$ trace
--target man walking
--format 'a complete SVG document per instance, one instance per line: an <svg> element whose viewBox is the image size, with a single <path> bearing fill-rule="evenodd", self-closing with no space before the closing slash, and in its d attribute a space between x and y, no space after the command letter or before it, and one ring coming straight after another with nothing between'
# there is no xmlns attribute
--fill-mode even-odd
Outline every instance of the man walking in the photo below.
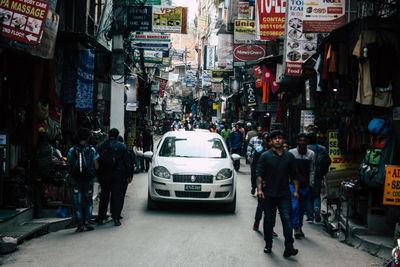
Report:
<svg viewBox="0 0 400 267"><path fill-rule="evenodd" d="M295 234L294 234L297 239L299 239L305 236L302 230L303 221L303 217L306 210L309 199L310 183L312 184L314 180L315 166L315 155L313 151L307 148L308 140L306 133L300 133L297 137L297 147L288 151L295 157L295 163L297 168L299 181L298 184L298 193L299 197L295 199L295 188L294 184L290 184L290 189L292 193L292 221Z"/></svg>
<svg viewBox="0 0 400 267"><path fill-rule="evenodd" d="M132 181L132 176L133 176L130 157L126 145L117 141L119 133L118 129L112 128L109 133L109 139L99 146L100 164L99 180L101 187L101 191L99 207L99 216L98 220L101 225L107 217L107 210L111 194L111 211L115 226L120 226L121 213L123 206L126 189L127 185Z"/></svg>
<svg viewBox="0 0 400 267"><path fill-rule="evenodd" d="M265 253L272 253L272 240L273 228L275 224L276 209L278 208L283 228L283 232L285 239L285 250L283 256L286 257L297 255L298 250L293 247L294 240L293 237L293 230L291 220L291 199L289 187L290 178L295 187L294 195L296 200L298 197L298 184L296 167L293 155L282 148L284 139L282 131L277 130L271 132L270 136L272 143L272 148L262 154L258 161L256 174L257 176L257 193L258 197L264 199L264 227Z"/></svg>
<svg viewBox="0 0 400 267"><path fill-rule="evenodd" d="M80 143L70 149L67 156L67 164L69 167L69 173L71 178L71 182L73 190L73 195L74 207L78 226L76 232L83 232L85 226L87 230L94 230L91 220L93 205L93 187L95 175L95 170L99 168L98 160L99 156L94 147L88 144L87 143L91 135L90 129L85 128L81 128L76 132Z"/></svg>
<svg viewBox="0 0 400 267"><path fill-rule="evenodd" d="M221 132L221 135L223 138L229 149L229 141L228 143L229 139L228 141L231 131L229 127L228 129L228 124L225 124L224 128Z"/></svg>
<svg viewBox="0 0 400 267"><path fill-rule="evenodd" d="M150 130L148 125L145 125L145 128L143 134L143 152L149 151L153 151L153 135L151 131ZM144 164L145 172L148 172L149 168L150 160L146 158L144 160Z"/></svg>
<svg viewBox="0 0 400 267"><path fill-rule="evenodd" d="M262 138L263 134L262 130L263 130L261 126L257 126L257 135L251 138L248 144L247 149L246 157L248 161L251 165L251 188L251 195L254 195L257 186L256 183L256 166L253 166L253 160L252 160L257 149L257 148L261 147L262 149L263 140Z"/></svg>
<svg viewBox="0 0 400 267"><path fill-rule="evenodd" d="M243 142L243 135L241 131L240 133L240 128L239 124L236 124L234 129L235 130L231 132L229 138L229 144L230 152L240 154ZM234 162L234 166L236 170L238 170L240 166L240 161L238 160Z"/></svg>

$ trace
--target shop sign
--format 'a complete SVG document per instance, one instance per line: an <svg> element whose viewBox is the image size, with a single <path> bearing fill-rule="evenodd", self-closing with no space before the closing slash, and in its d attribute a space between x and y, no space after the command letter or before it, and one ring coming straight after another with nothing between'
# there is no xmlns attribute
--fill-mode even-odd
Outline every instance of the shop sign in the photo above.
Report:
<svg viewBox="0 0 400 267"><path fill-rule="evenodd" d="M174 33L183 33L183 34L187 33L187 7L159 6L153 6L153 32Z"/></svg>
<svg viewBox="0 0 400 267"><path fill-rule="evenodd" d="M234 27L234 43L239 44L250 43L254 43L256 39L256 24L255 20L235 20Z"/></svg>
<svg viewBox="0 0 400 267"><path fill-rule="evenodd" d="M232 70L223 70L217 69L219 70L211 70L211 79L214 80L221 80L225 78L227 79L229 77L234 75L234 71Z"/></svg>
<svg viewBox="0 0 400 267"><path fill-rule="evenodd" d="M220 104L216 103L213 103L213 110L219 110L220 108Z"/></svg>
<svg viewBox="0 0 400 267"><path fill-rule="evenodd" d="M181 61L183 61L184 57L184 51L182 50L175 50L173 53L172 60Z"/></svg>
<svg viewBox="0 0 400 267"><path fill-rule="evenodd" d="M384 188L383 199L383 204L386 205L395 205L400 206L400 166L396 166L386 165L386 171Z"/></svg>
<svg viewBox="0 0 400 267"><path fill-rule="evenodd" d="M345 23L345 0L318 1L312 0L303 0L304 4L303 17L303 32L309 32L328 33L335 29L344 25Z"/></svg>
<svg viewBox="0 0 400 267"><path fill-rule="evenodd" d="M157 50L145 49L143 50L144 56L144 62L149 63L162 63L163 61L163 50ZM140 53L139 49L135 49L134 52L134 57L135 61L140 61Z"/></svg>
<svg viewBox="0 0 400 267"><path fill-rule="evenodd" d="M252 107L257 105L256 98L255 86L254 82L248 82L250 83L245 83L243 84L244 90L244 92L246 96L247 101L247 105L248 107Z"/></svg>
<svg viewBox="0 0 400 267"><path fill-rule="evenodd" d="M134 48L142 48L165 49L169 49L171 45L170 35L163 34L159 33L146 33L142 34L132 34L131 37L131 47Z"/></svg>
<svg viewBox="0 0 400 267"><path fill-rule="evenodd" d="M286 23L284 49L284 56L285 74L291 76L302 76L302 64L310 57L315 53L317 46L317 38L316 34L312 33L303 33L303 25L302 21L303 15L303 1L297 1L292 0L288 1Z"/></svg>
<svg viewBox="0 0 400 267"><path fill-rule="evenodd" d="M112 0L106 0L104 3L103 12L102 12L98 28L97 27L96 38L97 42L107 49L107 50L112 51L112 40L110 37L109 33L111 30L112 18L111 20L112 14Z"/></svg>
<svg viewBox="0 0 400 267"><path fill-rule="evenodd" d="M15 40L25 43L34 44L38 44L41 38L45 21L50 4L46 2L39 0L21 1L23 0L0 0L0 12L2 35Z"/></svg>
<svg viewBox="0 0 400 267"><path fill-rule="evenodd" d="M198 29L200 33L206 33L208 29L208 18L209 17L205 16L200 15L198 18Z"/></svg>
<svg viewBox="0 0 400 267"><path fill-rule="evenodd" d="M152 24L152 6L129 6L127 9L127 27L129 31L136 32L151 32L153 31Z"/></svg>
<svg viewBox="0 0 400 267"><path fill-rule="evenodd" d="M207 70L211 70L211 69L215 68L215 64L216 48L215 46L206 46L205 53L205 67Z"/></svg>
<svg viewBox="0 0 400 267"><path fill-rule="evenodd" d="M151 90L151 94L159 94L160 92L160 84L159 80L155 79L157 80L154 80L152 83Z"/></svg>
<svg viewBox="0 0 400 267"><path fill-rule="evenodd" d="M169 5L171 4L171 0L146 0L145 4L146 6L157 5ZM133 5L137 4L137 0L127 0L127 2L129 5Z"/></svg>
<svg viewBox="0 0 400 267"><path fill-rule="evenodd" d="M218 37L217 53L218 57L218 61L217 66L218 68L233 69L233 63L232 65L233 59L233 34L219 34Z"/></svg>
<svg viewBox="0 0 400 267"><path fill-rule="evenodd" d="M300 132L304 133L308 133L313 129L311 129L314 125L315 115L314 117L314 112L311 110L301 110L301 115L300 128Z"/></svg>
<svg viewBox="0 0 400 267"><path fill-rule="evenodd" d="M266 56L266 46L262 45L234 45L233 48L233 58L234 62L256 61Z"/></svg>
<svg viewBox="0 0 400 267"><path fill-rule="evenodd" d="M202 86L203 88L210 87L211 85L211 77L210 70L203 70L202 77Z"/></svg>
<svg viewBox="0 0 400 267"><path fill-rule="evenodd" d="M221 93L223 93L223 84L221 83L212 83L212 92Z"/></svg>
<svg viewBox="0 0 400 267"><path fill-rule="evenodd" d="M59 15L55 13L51 10L48 10L47 16L44 27L42 37L40 42L36 45L29 44L26 51L32 55L47 59L52 59L54 56L56 41L59 23Z"/></svg>
<svg viewBox="0 0 400 267"><path fill-rule="evenodd" d="M250 17L250 9L249 2L239 2L238 11L238 19L249 19Z"/></svg>
<svg viewBox="0 0 400 267"><path fill-rule="evenodd" d="M256 11L258 15L257 28L257 37L261 40L274 40L278 37L284 36L285 30L285 20L286 4L286 0L257 0L256 5Z"/></svg>
<svg viewBox="0 0 400 267"><path fill-rule="evenodd" d="M360 164L362 160L359 155L351 155L349 154L343 155L339 147L338 134L338 130L329 130L328 133L328 149L331 160L330 170L356 169L358 169Z"/></svg>

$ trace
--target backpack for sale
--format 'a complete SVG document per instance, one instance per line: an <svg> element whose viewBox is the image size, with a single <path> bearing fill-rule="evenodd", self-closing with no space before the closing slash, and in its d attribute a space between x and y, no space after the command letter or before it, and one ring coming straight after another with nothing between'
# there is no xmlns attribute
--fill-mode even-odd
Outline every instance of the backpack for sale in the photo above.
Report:
<svg viewBox="0 0 400 267"><path fill-rule="evenodd" d="M95 177L95 170L93 157L94 153L92 146L88 145L80 145L73 147L70 160L70 166L69 173L72 178L79 180L89 180Z"/></svg>
<svg viewBox="0 0 400 267"><path fill-rule="evenodd" d="M100 150L99 151L100 156L99 160L100 162L100 166L102 170L110 171L115 170L118 164L118 150L117 146L114 145L112 141L107 141L102 145Z"/></svg>

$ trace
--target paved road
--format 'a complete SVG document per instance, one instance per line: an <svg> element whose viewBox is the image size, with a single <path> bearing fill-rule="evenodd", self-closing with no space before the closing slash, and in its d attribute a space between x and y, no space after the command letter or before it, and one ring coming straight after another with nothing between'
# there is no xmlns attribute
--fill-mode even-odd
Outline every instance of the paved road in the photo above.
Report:
<svg viewBox="0 0 400 267"><path fill-rule="evenodd" d="M76 233L71 229L49 234L26 242L19 247L18 252L3 257L3 265L8 266L28 267L37 266L43 267L64 266L203 266L331 266L381 266L382 261L368 254L341 243L324 232L320 225L306 224L304 228L307 239L295 242L295 246L300 250L299 255L290 259L282 258L283 248L282 230L279 218L275 229L280 236L274 241L273 253L269 256L263 253L264 244L262 234L251 230L256 203L256 199L250 194L249 167L242 163L238 186L238 202L236 215L225 214L216 209L205 207L181 206L170 206L158 211L146 211L147 187L147 174L136 175L133 182L129 187L121 227L114 227L111 223L98 227L93 232Z"/></svg>

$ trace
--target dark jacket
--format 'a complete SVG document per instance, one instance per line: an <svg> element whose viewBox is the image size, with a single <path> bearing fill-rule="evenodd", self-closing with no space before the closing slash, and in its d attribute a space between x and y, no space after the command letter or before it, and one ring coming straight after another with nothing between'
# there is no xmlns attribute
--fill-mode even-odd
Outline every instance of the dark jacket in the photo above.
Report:
<svg viewBox="0 0 400 267"><path fill-rule="evenodd" d="M110 145L112 148L116 148L117 154L117 164L116 168L111 172L118 172L122 173L125 177L126 178L131 178L133 174L133 167L131 163L131 158L129 154L128 150L125 144L122 143L113 138L110 138L110 139L106 141L99 145L98 151L100 155L100 160L102 155L102 154L106 145ZM99 176L108 176L110 173L110 171L104 170L102 170L102 167L100 163Z"/></svg>
<svg viewBox="0 0 400 267"><path fill-rule="evenodd" d="M229 147L232 149L236 149L241 148L243 140L243 136L241 132L239 131L233 131L230 133L229 140Z"/></svg>

